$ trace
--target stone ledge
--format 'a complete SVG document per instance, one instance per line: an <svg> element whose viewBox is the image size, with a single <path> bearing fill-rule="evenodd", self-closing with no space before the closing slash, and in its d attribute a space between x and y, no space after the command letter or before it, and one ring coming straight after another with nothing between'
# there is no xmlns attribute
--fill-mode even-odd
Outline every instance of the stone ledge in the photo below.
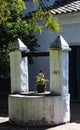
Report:
<svg viewBox="0 0 80 130"><path fill-rule="evenodd" d="M30 96L54 96L54 93L52 93L49 91L47 91L43 93L39 93L36 91L31 91L29 92L22 92L18 93L21 95Z"/></svg>

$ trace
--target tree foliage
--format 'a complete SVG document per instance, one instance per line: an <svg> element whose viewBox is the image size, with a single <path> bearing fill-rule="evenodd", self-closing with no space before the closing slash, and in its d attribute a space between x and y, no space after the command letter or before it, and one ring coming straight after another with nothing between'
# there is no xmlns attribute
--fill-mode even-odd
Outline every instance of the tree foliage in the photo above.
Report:
<svg viewBox="0 0 80 130"><path fill-rule="evenodd" d="M54 17L50 10L50 6L46 3L50 0L43 0L45 1L41 0L33 0L36 6L39 5L39 7L37 11L33 13L31 21L36 28L36 24L38 28L39 26L39 29L42 28L40 29L47 28L53 31L59 31L61 28L59 22L58 24L58 20L59 19L55 18ZM39 23L40 20L43 20L43 24L41 24L41 27Z"/></svg>
<svg viewBox="0 0 80 130"><path fill-rule="evenodd" d="M30 25L27 21L22 19L22 17L21 12L26 9L25 2L24 4L23 0L1 0L0 3L0 76L3 77L3 76L5 77L9 75L9 49L12 43L15 39L19 37L28 47L31 51L34 51L36 46L37 46L37 40L33 32L34 28L35 27L30 26Z"/></svg>
<svg viewBox="0 0 80 130"><path fill-rule="evenodd" d="M0 0L0 77L7 77L9 74L9 49L12 43L15 39L19 37L27 46L31 51L34 51L37 46L37 40L34 34L36 31L42 32L43 27L46 27L50 29L58 31L60 28L60 27L56 19L55 18L54 20L52 15L43 4L42 0L34 0L35 4L39 4L39 9L34 13L32 13L32 15L31 19L23 19L22 12L22 11L26 10L26 8L24 0ZM45 24L41 25L38 23L40 23L39 20L41 20L44 19Z"/></svg>

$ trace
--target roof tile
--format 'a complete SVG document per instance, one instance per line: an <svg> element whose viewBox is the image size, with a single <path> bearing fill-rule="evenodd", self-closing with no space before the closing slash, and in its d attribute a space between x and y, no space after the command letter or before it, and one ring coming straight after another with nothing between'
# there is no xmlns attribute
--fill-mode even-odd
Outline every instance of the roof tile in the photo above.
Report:
<svg viewBox="0 0 80 130"><path fill-rule="evenodd" d="M80 11L80 0L56 0L56 1L52 7L49 8L51 8L51 12L54 14L58 14L72 12L76 12Z"/></svg>

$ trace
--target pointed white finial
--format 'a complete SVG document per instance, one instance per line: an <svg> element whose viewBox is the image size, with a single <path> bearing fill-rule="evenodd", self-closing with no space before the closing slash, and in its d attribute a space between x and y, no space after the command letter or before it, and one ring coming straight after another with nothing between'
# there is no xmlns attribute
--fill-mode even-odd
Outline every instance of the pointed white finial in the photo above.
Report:
<svg viewBox="0 0 80 130"><path fill-rule="evenodd" d="M70 49L68 44L64 39L62 36L59 36L51 43L50 48L51 49L61 49L65 51L67 50L68 51L72 50Z"/></svg>
<svg viewBox="0 0 80 130"><path fill-rule="evenodd" d="M27 46L25 46L25 45L18 37L13 43L10 49L10 51L15 50L25 51L24 50L28 51Z"/></svg>

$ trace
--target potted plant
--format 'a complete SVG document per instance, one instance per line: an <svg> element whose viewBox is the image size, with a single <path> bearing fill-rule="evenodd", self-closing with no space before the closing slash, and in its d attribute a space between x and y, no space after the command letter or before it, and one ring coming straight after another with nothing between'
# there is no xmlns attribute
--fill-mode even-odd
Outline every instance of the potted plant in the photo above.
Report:
<svg viewBox="0 0 80 130"><path fill-rule="evenodd" d="M49 80L45 79L45 75L43 70L40 70L40 71L37 77L36 76L37 87L37 91L38 93L42 93L45 92L46 88L46 82L49 82L47 81Z"/></svg>

